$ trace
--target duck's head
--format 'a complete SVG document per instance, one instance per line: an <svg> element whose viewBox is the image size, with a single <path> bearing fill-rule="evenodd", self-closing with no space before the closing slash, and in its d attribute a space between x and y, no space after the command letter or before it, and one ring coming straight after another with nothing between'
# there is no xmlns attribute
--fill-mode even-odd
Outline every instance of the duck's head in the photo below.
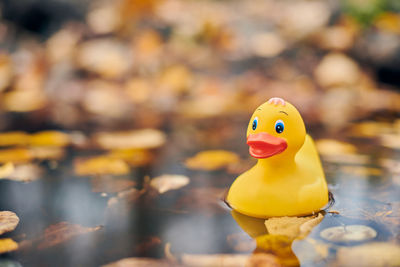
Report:
<svg viewBox="0 0 400 267"><path fill-rule="evenodd" d="M304 123L302 117L294 106L280 98L272 98L260 106L259 106L253 114L250 120L247 131L247 143L249 146L249 152L254 158L261 159L272 157L279 154L280 155L294 156L302 146L305 140L306 132Z"/></svg>

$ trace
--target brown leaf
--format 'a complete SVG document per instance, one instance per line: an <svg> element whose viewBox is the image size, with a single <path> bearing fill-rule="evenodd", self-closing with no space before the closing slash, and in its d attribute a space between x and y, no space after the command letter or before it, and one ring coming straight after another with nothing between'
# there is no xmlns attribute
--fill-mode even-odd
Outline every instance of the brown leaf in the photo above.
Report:
<svg viewBox="0 0 400 267"><path fill-rule="evenodd" d="M239 162L239 156L233 152L221 150L210 150L206 151L203 151L190 158L185 161L185 166L191 169L209 170L216 170L228 166L229 164L233 164Z"/></svg>
<svg viewBox="0 0 400 267"><path fill-rule="evenodd" d="M29 149L34 158L40 160L59 160L61 159L65 156L65 152L64 148L60 147L45 146L43 147L33 147Z"/></svg>
<svg viewBox="0 0 400 267"><path fill-rule="evenodd" d="M66 242L77 236L100 230L103 226L89 227L84 227L80 225L76 224L72 224L67 222L61 222L50 226L46 229L42 238L38 245L38 249L44 249Z"/></svg>
<svg viewBox="0 0 400 267"><path fill-rule="evenodd" d="M126 162L122 160L118 159L114 159L109 157L103 156L100 156L87 159L79 159L75 160L74 164L75 172L78 175L84 176L89 175L96 175L107 174L120 175L129 173L130 169Z"/></svg>
<svg viewBox="0 0 400 267"><path fill-rule="evenodd" d="M161 194L171 190L175 190L185 186L189 184L190 180L188 177L181 175L163 175L152 179L151 178L150 185L154 188Z"/></svg>
<svg viewBox="0 0 400 267"><path fill-rule="evenodd" d="M164 133L160 131L153 129L141 129L139 130L135 130L123 132L105 132L99 133L94 136L94 139L99 146L104 149L146 149L155 148L163 145L166 141L166 137Z"/></svg>
<svg viewBox="0 0 400 267"><path fill-rule="evenodd" d="M105 177L101 176L103 177L100 177L92 178L91 182L92 186L92 191L98 193L102 192L105 193L117 193L127 189L136 185L136 182L131 180L112 177L109 176Z"/></svg>
<svg viewBox="0 0 400 267"><path fill-rule="evenodd" d="M10 238L2 238L4 239L0 239L0 254L17 250L18 248L18 243L17 243Z"/></svg>
<svg viewBox="0 0 400 267"><path fill-rule="evenodd" d="M0 211L0 235L4 233L12 231L15 229L19 222L19 218L18 217L14 212L8 211Z"/></svg>

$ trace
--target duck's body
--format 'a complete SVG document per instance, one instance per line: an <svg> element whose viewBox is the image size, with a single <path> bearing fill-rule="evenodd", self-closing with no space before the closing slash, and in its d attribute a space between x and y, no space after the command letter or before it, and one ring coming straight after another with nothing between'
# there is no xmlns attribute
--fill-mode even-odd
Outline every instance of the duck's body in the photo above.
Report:
<svg viewBox="0 0 400 267"><path fill-rule="evenodd" d="M227 201L233 209L246 215L261 218L276 216L293 216L306 215L318 211L328 203L328 191L323 170L315 146L311 137L305 134L304 126L295 127L287 120L292 119L298 119L293 109L297 112L294 107L287 103L289 107L279 107L279 111L288 114L288 118L282 118L286 123L288 130L295 130L290 134L283 135L277 134L273 135L265 133L268 128L261 129L261 133L251 129L248 133L248 142L250 146L250 154L259 159L257 164L252 168L238 177L231 186L227 197ZM262 110L273 117L272 122L277 120L274 108L266 108L264 103ZM262 120L262 113L258 112L256 119ZM304 135L301 134L304 127ZM264 142L263 138L269 140Z"/></svg>

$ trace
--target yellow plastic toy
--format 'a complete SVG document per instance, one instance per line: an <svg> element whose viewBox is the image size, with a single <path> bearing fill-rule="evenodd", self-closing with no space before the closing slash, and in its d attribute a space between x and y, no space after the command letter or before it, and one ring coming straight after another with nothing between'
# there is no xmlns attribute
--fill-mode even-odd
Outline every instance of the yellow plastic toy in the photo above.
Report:
<svg viewBox="0 0 400 267"><path fill-rule="evenodd" d="M252 116L247 131L247 140L250 155L258 159L257 164L249 170L238 177L230 188L226 200L231 207L238 212L252 217L263 218L278 216L294 216L307 215L320 210L329 202L327 185L319 157L312 139L306 132L304 123L300 114L294 106L280 98L271 98L269 101L258 107Z"/></svg>

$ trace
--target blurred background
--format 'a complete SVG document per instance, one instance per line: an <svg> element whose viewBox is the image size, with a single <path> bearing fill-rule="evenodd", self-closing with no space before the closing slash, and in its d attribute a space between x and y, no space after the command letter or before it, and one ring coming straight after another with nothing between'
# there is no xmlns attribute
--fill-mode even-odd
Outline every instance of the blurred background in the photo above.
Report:
<svg viewBox="0 0 400 267"><path fill-rule="evenodd" d="M222 200L226 190L237 176L256 163L248 154L245 136L248 121L255 108L272 97L280 97L294 104L302 114L308 132L315 138L329 185L336 202L322 222L295 251L281 249L282 241L271 242L266 261L291 266L360 265L360 258L372 266L398 266L400 250L400 1L396 0L126 0L105 1L73 0L0 0L0 211L16 212L0 214L0 266L97 266L134 256L129 266L146 263L158 266L168 264L205 265L203 255L211 266L223 259L235 263L237 258L225 255L250 255L255 247L233 219ZM321 237L322 230L350 224L369 226L354 244L339 234L332 239Z"/></svg>
<svg viewBox="0 0 400 267"><path fill-rule="evenodd" d="M84 129L96 127L161 127L168 115L198 118L252 113L252 109L272 96L279 96L295 104L309 123L318 123L328 131L341 131L351 122L381 113L398 114L400 107L399 89L400 81L400 41L399 2L395 0L291 1L173 1L165 0L72 1L50 0L42 1L26 0L14 1L2 0L1 5L0 43L1 47L1 129L6 129L15 124L32 129L47 127L57 127L65 129Z"/></svg>

